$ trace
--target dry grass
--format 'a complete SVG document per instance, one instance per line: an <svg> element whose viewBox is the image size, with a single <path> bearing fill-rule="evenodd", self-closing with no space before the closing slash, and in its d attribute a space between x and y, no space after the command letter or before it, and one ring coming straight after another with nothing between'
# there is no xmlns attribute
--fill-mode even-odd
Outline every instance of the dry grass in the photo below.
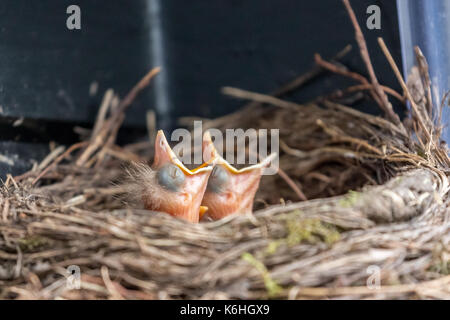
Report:
<svg viewBox="0 0 450 320"><path fill-rule="evenodd" d="M296 193L278 176L264 177L256 206L263 207L252 216L231 217L221 221L191 225L164 214L132 209L123 202L126 187L120 184L124 175L124 158L145 157L141 155L130 156L134 146L128 146L112 154L106 153L98 166L75 166L77 157L73 156L56 165L34 184L41 171L37 169L15 179L11 177L1 189L0 258L1 298L128 298L292 298L449 298L449 268L450 216L447 171L431 153L427 156L420 146L402 134L386 120L364 114L328 101L320 108L316 105L296 106L291 109L263 108L260 120L240 118L255 127L275 127L282 123L281 139L284 143L280 166L308 197L316 200L295 202ZM82 272L82 290L67 290L65 283L65 267L78 264ZM365 287L369 266L378 266L381 271L381 287L378 291ZM100 149L93 157L99 157L103 154ZM278 205L280 198L286 202ZM235 125L245 127L244 122Z"/></svg>
<svg viewBox="0 0 450 320"><path fill-rule="evenodd" d="M440 127L433 124L429 96L424 68L418 68L415 79L403 87L405 92L400 94L373 81L364 80L333 61L327 62L320 57L319 68L297 80L270 96L231 88L225 89L225 93L253 101L239 112L205 123L203 128L280 128L281 150L280 161L281 175L264 177L255 204L257 211L251 216L234 216L215 222L191 224L173 218L166 214L134 209L126 202L127 186L122 184L127 161L151 160L151 141L122 147L115 145L117 132L135 95L146 86L158 70L152 70L121 103L108 91L90 139L79 143L66 150L55 149L42 163L20 177L9 177L0 190L0 299L177 299L181 298L240 299L290 298L450 299L450 233L449 160L448 149L439 142ZM360 87L339 91L306 105L300 105L280 99L285 94L326 70L362 80ZM365 93L378 103L389 120L359 112L336 102L343 97L359 97ZM413 103L412 118L398 123L384 92ZM70 290L66 285L67 267L72 265L81 267L81 289ZM154 136L154 117L149 115L149 137ZM371 271L380 272L380 286L376 282Z"/></svg>

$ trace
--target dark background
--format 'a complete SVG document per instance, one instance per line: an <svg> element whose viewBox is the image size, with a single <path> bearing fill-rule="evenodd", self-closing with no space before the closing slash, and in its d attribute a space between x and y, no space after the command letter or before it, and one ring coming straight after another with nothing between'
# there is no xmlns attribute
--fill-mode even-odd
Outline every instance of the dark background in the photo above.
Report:
<svg viewBox="0 0 450 320"><path fill-rule="evenodd" d="M166 129L176 126L176 118L182 116L214 117L236 110L243 103L220 94L220 87L231 86L259 92L269 92L311 68L314 53L318 52L325 58L333 56L347 44L353 44L353 51L342 61L352 69L365 73L354 38L354 31L341 1L244 0L192 1L170 0L82 0L76 1L54 0L29 1L21 0L1 0L0 8L0 176L12 170L15 175L25 170L33 159L39 160L46 154L49 141L70 145L79 138L71 129L76 125L90 127L105 90L111 87L122 96L152 67L159 65L163 68L155 83L137 100L128 113L125 127L140 134L144 132L146 110L156 110L159 125ZM367 40L377 75L383 84L400 89L376 41L377 36L383 36L400 67L401 57L395 1L360 0L351 2ZM340 77L332 76L313 82L287 99L302 102L352 83ZM67 30L66 25L66 7L75 3L81 7L81 30ZM381 30L369 30L365 27L367 17L366 8L374 3L381 7ZM355 107L374 113L379 111L370 104L362 104ZM89 89L93 81L98 83L97 93L90 96Z"/></svg>

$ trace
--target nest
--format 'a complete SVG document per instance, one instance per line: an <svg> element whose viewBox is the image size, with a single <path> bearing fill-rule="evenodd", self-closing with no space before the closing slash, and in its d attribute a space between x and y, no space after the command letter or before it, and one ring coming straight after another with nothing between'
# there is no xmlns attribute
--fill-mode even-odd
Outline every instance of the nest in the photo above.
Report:
<svg viewBox="0 0 450 320"><path fill-rule="evenodd" d="M280 128L280 171L278 175L264 177L255 201L254 215L232 216L213 222L190 224L165 214L136 209L127 203L127 185L123 184L126 162L151 160L152 141L155 133L154 115L148 113L150 140L120 147L114 143L126 111L137 94L147 85L158 70L154 69L120 102L110 90L106 93L95 125L88 138L66 150L62 147L53 149L49 156L27 173L17 177L8 176L0 191L0 299L243 299L366 298L385 299L450 298L450 233L449 160L447 147L439 141L440 126L433 124L429 82L425 59L417 50L418 66L415 76L405 85L389 53L379 40L405 91L402 95L380 85L367 64L370 80L345 68L335 58L328 62L316 55L317 67L271 95L264 95L226 87L225 93L253 101L237 113L205 122L204 128ZM300 105L280 97L329 70L360 81L357 86L322 97L308 104ZM364 114L338 102L349 97L370 97L385 112L385 118ZM405 103L406 99L412 104L412 117L401 123L392 110L386 92ZM73 265L80 268L79 289L67 285ZM363 38L357 41L366 60Z"/></svg>

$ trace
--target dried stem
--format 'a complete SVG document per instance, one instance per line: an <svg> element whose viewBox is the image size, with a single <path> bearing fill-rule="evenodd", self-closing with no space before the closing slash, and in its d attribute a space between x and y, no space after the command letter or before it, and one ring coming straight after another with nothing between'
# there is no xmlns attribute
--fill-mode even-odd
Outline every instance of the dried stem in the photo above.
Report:
<svg viewBox="0 0 450 320"><path fill-rule="evenodd" d="M355 30L355 34L356 40L360 49L360 53L368 71L372 84L379 98L382 102L381 106L387 117L396 124L402 126L400 119L396 113L394 112L391 104L389 101L387 96L382 89L377 79L370 57L364 37L354 12L350 4L349 0L342 0L346 8L351 20Z"/></svg>
<svg viewBox="0 0 450 320"><path fill-rule="evenodd" d="M92 137L91 142L78 159L76 163L79 166L83 166L94 153L102 146L109 147L115 140L118 131L125 117L125 111L132 103L136 97L144 88L148 86L152 78L160 71L159 66L149 71L132 89L120 103L116 110L114 111L109 119L105 121L102 127L95 136ZM101 116L98 120L102 120Z"/></svg>
<svg viewBox="0 0 450 320"><path fill-rule="evenodd" d="M397 78L403 90L405 95L411 104L411 105L419 123L421 129L425 135L428 141L432 141L431 136L427 128L416 104L408 89L404 80L396 64L385 43L382 38L378 38L378 42L389 63Z"/></svg>

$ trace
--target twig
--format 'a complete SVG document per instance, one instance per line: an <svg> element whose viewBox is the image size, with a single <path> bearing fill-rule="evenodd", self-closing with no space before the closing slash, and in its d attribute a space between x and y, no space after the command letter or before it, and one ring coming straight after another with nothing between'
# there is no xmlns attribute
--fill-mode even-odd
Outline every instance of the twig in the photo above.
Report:
<svg viewBox="0 0 450 320"><path fill-rule="evenodd" d="M359 84L361 85L356 85L340 90L338 90L330 95L331 97L335 96L340 97L346 94L347 93L351 93L366 90L373 90L373 85L371 84ZM404 97L402 96L396 91L386 86L381 85L382 89L388 94L389 94L394 97L402 103L405 104L406 102Z"/></svg>
<svg viewBox="0 0 450 320"><path fill-rule="evenodd" d="M102 279L105 285L107 290L110 294L112 299L119 300L124 300L123 296L119 293L115 286L115 285L111 280L109 274L108 268L106 266L102 266L100 269Z"/></svg>
<svg viewBox="0 0 450 320"><path fill-rule="evenodd" d="M320 66L314 65L312 69L281 86L281 87L272 92L267 95L269 95L277 97L281 97L286 94L295 90L297 90L320 75L326 71L322 68ZM208 120L204 125L205 130L216 126L221 123L227 122L231 122L238 117L239 117L242 111L249 112L254 112L253 110L261 104L261 102L253 100L247 104L240 110L236 112L217 118L213 120ZM341 59L350 51L352 47L351 45L347 45L339 52L334 56L330 59L333 61ZM181 119L184 125L192 122L192 119L185 117Z"/></svg>
<svg viewBox="0 0 450 320"><path fill-rule="evenodd" d="M450 276L446 276L438 279L419 283L382 286L378 289L368 288L367 286L363 287L343 287L337 288L315 287L308 287L298 288L297 295L302 295L318 297L328 296L351 295L367 295L378 294L411 293L420 291L429 287L437 286L443 288L447 287L450 283Z"/></svg>
<svg viewBox="0 0 450 320"><path fill-rule="evenodd" d="M56 157L55 161L44 170L33 180L32 185L36 184L49 170L53 168L67 156L74 151L87 145L89 141L85 141L74 144L70 147L62 154L57 158Z"/></svg>
<svg viewBox="0 0 450 320"><path fill-rule="evenodd" d="M333 108L341 111L351 115L358 118L363 119L368 122L374 125L385 128L389 129L390 131L395 132L405 137L408 137L405 131L401 129L390 121L386 119L368 114L346 106L328 100L324 100L322 103L329 108Z"/></svg>
<svg viewBox="0 0 450 320"><path fill-rule="evenodd" d="M145 159L130 151L124 149L116 145L112 145L112 146L105 149L105 153L113 156L124 161L143 162L145 161Z"/></svg>
<svg viewBox="0 0 450 320"><path fill-rule="evenodd" d="M319 53L314 53L314 57L316 64L317 64L323 68L335 73L343 75L363 84L369 84L369 81L363 76L355 72L350 71L334 64L326 61L322 59L322 58Z"/></svg>
<svg viewBox="0 0 450 320"><path fill-rule="evenodd" d="M336 141L348 142L359 146L363 146L364 148L377 154L378 155L383 155L382 151L371 145L368 142L361 139L352 137L342 134L339 133L335 130L326 125L321 119L317 119L316 123L319 126L329 135Z"/></svg>
<svg viewBox="0 0 450 320"><path fill-rule="evenodd" d="M325 71L325 70L320 67L315 67L308 72L297 77L293 80L282 86L278 89L271 93L272 96L279 97L284 95L297 89L305 84ZM342 59L346 55L349 53L352 47L351 45L348 45L345 47L333 57L329 60L333 61Z"/></svg>
<svg viewBox="0 0 450 320"><path fill-rule="evenodd" d="M369 76L376 92L382 102L382 108L388 118L396 124L398 125L402 125L400 120L397 114L393 110L392 106L388 99L386 95L380 86L375 74L374 70L367 47L364 37L354 12L348 0L342 0L347 10L355 30L355 37L359 47L361 56L365 64L369 74Z"/></svg>
<svg viewBox="0 0 450 320"><path fill-rule="evenodd" d="M438 127L439 132L440 132L442 128L441 129L442 123L442 119L443 111L447 103L448 97L449 99L450 91L447 91L442 98L441 101L439 109L439 113L437 121L437 123L436 123ZM440 137L440 134L439 135Z"/></svg>
<svg viewBox="0 0 450 320"><path fill-rule="evenodd" d="M5 187L6 186L8 187L9 186L9 182L12 181L13 184L16 189L18 188L17 182L15 181L14 176L13 178L11 174L7 174L7 179L5 183Z"/></svg>
<svg viewBox="0 0 450 320"><path fill-rule="evenodd" d="M41 161L37 168L38 170L42 170L46 167L57 157L63 152L64 152L65 148L64 146L58 146L60 147L56 148Z"/></svg>
<svg viewBox="0 0 450 320"><path fill-rule="evenodd" d="M5 202L4 203L2 213L2 219L5 224L8 220L9 206L9 200L7 199L3 201Z"/></svg>
<svg viewBox="0 0 450 320"><path fill-rule="evenodd" d="M104 121L106 117L107 112L110 106L114 96L114 92L112 89L108 89L105 94L102 101L94 126L92 133L91 138L96 137L99 131L103 126Z"/></svg>
<svg viewBox="0 0 450 320"><path fill-rule="evenodd" d="M366 78L359 74L342 68L335 65L326 61L325 62L317 52L315 55L315 60L317 64L331 71L332 72L348 77L361 83L368 86L369 82ZM383 108L383 104L379 97L376 93L375 91L371 91L371 94L376 103L382 108Z"/></svg>
<svg viewBox="0 0 450 320"><path fill-rule="evenodd" d="M309 200L307 198L294 181L287 175L285 171L280 168L279 167L278 172L279 176L287 183L296 194L301 201L305 201Z"/></svg>
<svg viewBox="0 0 450 320"><path fill-rule="evenodd" d="M418 108L408 89L398 68L384 41L383 39L379 37L378 42L389 63L397 78L407 98L410 102L412 107L420 126L426 137L429 142L431 142L431 136L422 118Z"/></svg>
<svg viewBox="0 0 450 320"><path fill-rule="evenodd" d="M265 103L277 106L283 108L296 108L299 106L298 104L282 100L268 95L252 92L236 88L230 87L223 87L221 91L223 94L231 96L238 98L250 100L262 103Z"/></svg>
<svg viewBox="0 0 450 320"><path fill-rule="evenodd" d="M416 58L420 72L421 78L425 91L425 95L427 103L427 110L429 115L431 116L432 114L432 106L431 85L431 81L429 77L429 67L426 59L418 46L414 47Z"/></svg>
<svg viewBox="0 0 450 320"><path fill-rule="evenodd" d="M118 107L107 121L95 137L94 136L89 145L86 149L80 156L76 162L76 165L83 166L92 154L96 152L100 146L104 144L109 147L110 143L115 141L116 135L125 117L124 114L125 110L129 107L141 90L142 91L148 85L153 77L161 70L157 67L151 70L138 82L121 102ZM110 134L112 138L107 140L108 134Z"/></svg>

